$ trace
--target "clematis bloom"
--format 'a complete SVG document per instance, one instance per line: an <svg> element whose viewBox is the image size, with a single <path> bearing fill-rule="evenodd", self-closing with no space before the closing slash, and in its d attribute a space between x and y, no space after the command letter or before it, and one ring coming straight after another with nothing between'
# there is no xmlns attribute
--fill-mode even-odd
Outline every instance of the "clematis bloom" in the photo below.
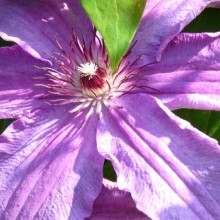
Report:
<svg viewBox="0 0 220 220"><path fill-rule="evenodd" d="M93 203L101 191L103 178L102 171L104 159L110 159L117 174L117 187L133 199L138 210L152 219L191 219L216 220L220 219L220 165L220 149L216 140L210 138L193 127L187 122L174 115L171 110L179 108L192 108L220 110L220 40L219 33L188 34L179 32L186 25L212 1L200 0L193 2L186 0L172 0L148 1L140 26L134 39L135 46L129 50L121 62L115 74L112 75L103 40L94 30L92 23L86 16L77 0L67 1L11 1L1 0L0 17L0 36L6 40L15 41L17 46L0 48L0 118L17 118L0 137L0 219L84 219L92 214ZM106 219L121 218L113 214L107 216L98 214L98 218ZM96 216L97 202L92 217ZM136 212L136 218L141 217L140 212ZM123 202L123 198L119 196L118 200Z"/></svg>

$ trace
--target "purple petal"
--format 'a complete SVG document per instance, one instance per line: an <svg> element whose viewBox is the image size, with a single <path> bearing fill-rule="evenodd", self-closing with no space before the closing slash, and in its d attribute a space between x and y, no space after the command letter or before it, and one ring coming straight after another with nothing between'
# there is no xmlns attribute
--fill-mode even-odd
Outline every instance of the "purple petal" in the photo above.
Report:
<svg viewBox="0 0 220 220"><path fill-rule="evenodd" d="M145 9L146 12L143 17L137 32L132 42L138 42L134 48L131 56L129 56L131 60L135 60L137 57L141 56L139 60L139 65L143 65L154 62L160 60L162 51L163 51L171 39L176 35L202 11L209 3L213 2L213 0L199 0L195 1L187 0L168 0L160 0L153 8L150 3L151 10ZM148 8L148 1L145 7Z"/></svg>
<svg viewBox="0 0 220 220"><path fill-rule="evenodd" d="M160 62L156 64L147 67L143 73L148 75L146 77L148 86L155 89L151 91L172 109L179 108L192 108L209 109L220 110L220 42L220 33L208 34L180 34L172 40L164 51Z"/></svg>
<svg viewBox="0 0 220 220"><path fill-rule="evenodd" d="M162 220L173 219L181 220L190 219L215 220L220 219L220 188L219 184L220 174L220 168L219 164L220 156L220 149L216 140L210 138L197 130L185 121L177 117L171 112L158 100L146 95L126 95L120 99L119 104L125 108L120 110L110 109L103 114L103 118L99 124L97 140L98 150L103 156L112 161L114 167L118 176L117 181L119 189L129 191L137 206L137 208L153 219L158 219Z"/></svg>
<svg viewBox="0 0 220 220"><path fill-rule="evenodd" d="M143 13L142 19L146 18L145 17L161 0L148 0Z"/></svg>
<svg viewBox="0 0 220 220"><path fill-rule="evenodd" d="M95 201L94 203L92 215L88 218L86 219L91 220L123 220L121 219L132 220L136 219L143 220L150 220L150 218L149 218L138 210L136 208L135 203L132 199L130 193L123 191L119 190L116 183L114 183L110 181L104 179L102 188L101 192L98 197Z"/></svg>
<svg viewBox="0 0 220 220"><path fill-rule="evenodd" d="M5 112L0 112L0 119L16 119L17 117L17 115L16 114L12 114Z"/></svg>
<svg viewBox="0 0 220 220"><path fill-rule="evenodd" d="M87 122L86 126L80 127L83 120L83 114L77 119L66 114L62 117L62 112L54 112L46 115L36 116L20 119L13 123L0 138L1 145L0 154L0 196L0 219L74 219L79 220L91 215L93 202L100 192L102 183L102 175L103 159L98 153L96 149L95 133L96 119L92 118Z"/></svg>
<svg viewBox="0 0 220 220"><path fill-rule="evenodd" d="M0 24L0 36L5 40L14 41L36 58L44 57L49 58L44 53L50 54L54 51L57 51L57 45L54 36L61 42L65 43L62 47L69 47L69 44L72 39L72 29L80 39L83 35L89 42L92 36L92 25L90 21L79 4L79 0L68 0L64 1L54 0L50 0L28 1L24 2L18 0L12 1L2 0L0 10L1 17Z"/></svg>
<svg viewBox="0 0 220 220"><path fill-rule="evenodd" d="M43 104L39 99L46 91L45 87L37 86L34 85L39 83L36 77L44 77L44 73L35 67L33 65L40 66L47 66L48 64L33 58L33 57L24 52L19 46L15 46L11 47L4 47L0 49L0 79L0 103L1 107L0 114L0 118L9 118L4 114L9 114L15 117L33 109Z"/></svg>
<svg viewBox="0 0 220 220"><path fill-rule="evenodd" d="M207 94L181 94L179 95L173 95L171 98L171 95L167 95L157 96L170 110L174 110L183 108L194 109L214 110L220 110L220 99L219 95Z"/></svg>
<svg viewBox="0 0 220 220"><path fill-rule="evenodd" d="M220 2L219 1L215 1L217 2L214 2L208 5L208 7L219 8L220 8Z"/></svg>

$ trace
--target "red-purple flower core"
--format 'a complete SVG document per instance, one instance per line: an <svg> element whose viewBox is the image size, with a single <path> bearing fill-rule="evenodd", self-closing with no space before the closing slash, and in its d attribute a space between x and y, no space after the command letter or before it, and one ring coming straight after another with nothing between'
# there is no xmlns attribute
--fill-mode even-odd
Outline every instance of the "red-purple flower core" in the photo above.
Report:
<svg viewBox="0 0 220 220"><path fill-rule="evenodd" d="M105 69L91 62L89 63L81 64L81 67L78 67L78 71L81 73L80 76L80 81L84 94L90 97L96 97L100 96L104 94L111 89L109 84L108 81L108 74Z"/></svg>

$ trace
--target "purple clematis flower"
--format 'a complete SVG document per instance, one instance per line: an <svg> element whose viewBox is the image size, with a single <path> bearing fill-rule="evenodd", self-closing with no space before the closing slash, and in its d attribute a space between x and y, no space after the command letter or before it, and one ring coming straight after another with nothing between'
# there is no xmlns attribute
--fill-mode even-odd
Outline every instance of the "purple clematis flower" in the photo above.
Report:
<svg viewBox="0 0 220 220"><path fill-rule="evenodd" d="M19 219L83 219L92 215L92 219L121 219L113 213L106 215L96 210L103 210L103 203L114 213L117 207L123 207L125 198L136 216L128 213L127 219L149 219L172 219L183 220L187 219L220 220L220 149L218 143L173 114L170 110L181 108L194 108L220 110L220 33L188 34L179 32L213 0L206 0L168 0L149 0L141 23L134 40L136 44L124 57L114 77L111 72L103 41L96 33L77 0L67 1L56 0L38 1L1 0L0 17L0 35L3 39L16 42L17 46L0 48L0 118L17 118L0 137L0 219L8 220ZM126 196L113 196L112 191L102 188L102 170L104 159L110 159L117 174L117 187L124 192ZM106 201L106 195L115 202ZM92 213L93 203L99 194ZM118 214L124 216L124 212Z"/></svg>

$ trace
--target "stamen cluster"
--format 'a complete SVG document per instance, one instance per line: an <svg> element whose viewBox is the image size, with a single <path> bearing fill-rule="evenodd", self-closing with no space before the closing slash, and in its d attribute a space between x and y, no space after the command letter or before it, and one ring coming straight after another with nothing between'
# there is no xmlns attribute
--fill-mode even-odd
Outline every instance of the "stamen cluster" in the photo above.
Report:
<svg viewBox="0 0 220 220"><path fill-rule="evenodd" d="M88 49L84 40L80 41L74 33L72 33L73 40L70 43L70 55L66 52L56 38L55 39L60 50L61 51L54 56L50 56L56 61L58 68L55 69L46 67L42 68L47 71L47 76L52 83L45 85L48 89L48 93L51 94L50 104L57 105L68 105L69 111L70 113L79 112L84 109L89 108L88 115L89 116L95 111L99 116L104 104L106 107L121 108L114 103L114 98L116 98L134 90L134 88L138 89L142 89L141 86L136 83L142 80L138 75L138 74L142 68L134 70L132 67L136 61L131 64L127 64L127 55L131 52L129 51L124 57L114 75L112 74L108 57L103 40L94 33L94 37L90 44Z"/></svg>

